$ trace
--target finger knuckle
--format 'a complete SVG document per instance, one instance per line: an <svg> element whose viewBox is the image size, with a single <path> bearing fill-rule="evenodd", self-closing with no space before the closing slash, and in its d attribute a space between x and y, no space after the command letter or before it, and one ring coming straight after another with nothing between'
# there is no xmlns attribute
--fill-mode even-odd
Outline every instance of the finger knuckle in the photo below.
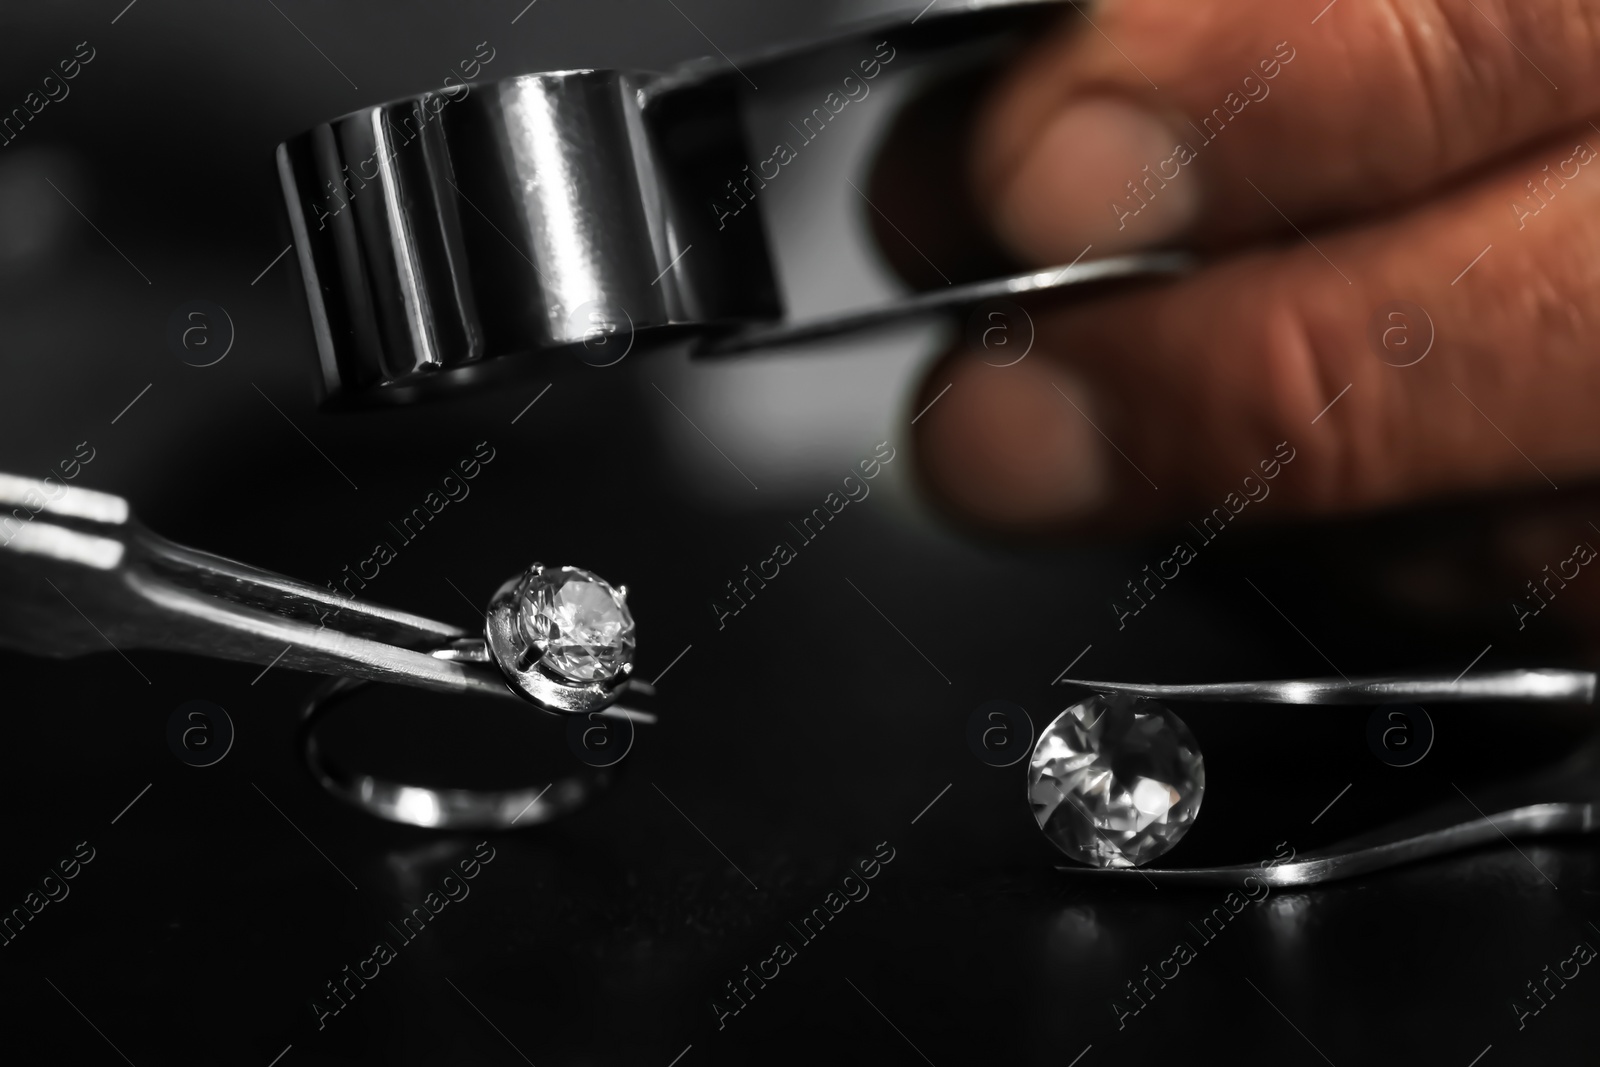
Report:
<svg viewBox="0 0 1600 1067"><path fill-rule="evenodd" d="M1384 417L1386 399L1376 388L1368 364L1376 362L1351 335L1349 297L1323 286L1308 285L1278 276L1254 341L1256 369L1264 385L1254 418L1259 424L1256 434L1267 449L1285 441L1298 452L1294 477L1282 480L1282 505L1298 512L1323 513L1368 505L1390 496L1404 465L1395 463L1406 443L1394 430L1397 421ZM1320 262L1304 269L1328 268Z"/></svg>
<svg viewBox="0 0 1600 1067"><path fill-rule="evenodd" d="M1435 172L1447 172L1477 160L1484 140L1497 143L1522 139L1530 105L1529 89L1555 91L1548 78L1591 69L1600 55L1600 9L1590 0L1556 0L1546 3L1529 3L1525 0L1388 0L1374 8L1376 32L1387 38L1395 60L1406 73L1398 80L1394 108L1413 113L1424 138L1412 151L1432 152Z"/></svg>

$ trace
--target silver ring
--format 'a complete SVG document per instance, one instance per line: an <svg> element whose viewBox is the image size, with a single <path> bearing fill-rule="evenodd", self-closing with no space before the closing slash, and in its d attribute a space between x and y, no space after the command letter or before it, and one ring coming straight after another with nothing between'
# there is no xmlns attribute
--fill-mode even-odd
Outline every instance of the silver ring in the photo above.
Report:
<svg viewBox="0 0 1600 1067"><path fill-rule="evenodd" d="M626 587L615 587L584 569L535 565L498 588L485 614L484 637L455 640L429 654L446 662L496 665L507 689L533 705L533 713L564 730L578 768L547 783L509 789L442 788L393 781L330 761L317 739L317 727L333 709L374 684L371 680L347 677L331 678L317 686L303 707L297 746L317 783L343 801L386 821L438 829L505 829L546 823L577 810L613 781L632 744L634 722L653 722L653 717L612 706L626 691L649 693L649 687L633 682L635 625L626 603Z"/></svg>

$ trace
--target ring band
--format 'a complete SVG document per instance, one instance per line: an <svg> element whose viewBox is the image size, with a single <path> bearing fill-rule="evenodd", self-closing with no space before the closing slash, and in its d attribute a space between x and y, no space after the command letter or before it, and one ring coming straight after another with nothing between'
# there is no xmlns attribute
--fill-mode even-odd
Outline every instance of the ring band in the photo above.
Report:
<svg viewBox="0 0 1600 1067"><path fill-rule="evenodd" d="M497 669L507 690L532 705L531 713L563 726L569 751L582 763L582 770L558 776L546 786L491 790L428 787L385 779L330 762L315 739L318 722L333 708L373 683L370 679L347 677L329 679L314 689L303 708L297 742L302 759L320 785L349 804L386 821L435 829L502 829L548 822L575 811L615 778L615 769L631 750L635 722L653 722L655 717L613 706L624 692L650 693L651 687L632 680L635 626L626 604L627 586L614 587L591 572L569 567L546 567L537 563L502 584L485 612L484 637L458 639L429 653L431 659Z"/></svg>
<svg viewBox="0 0 1600 1067"><path fill-rule="evenodd" d="M316 728L325 715L374 683L362 679L329 678L315 688L302 709L297 744L304 763L322 787L350 805L389 822L436 829L507 829L546 823L576 811L613 782L619 768L581 765L579 770L544 785L498 790L424 787L381 778L330 762L317 742ZM547 712L534 713L551 716L556 724L566 717Z"/></svg>

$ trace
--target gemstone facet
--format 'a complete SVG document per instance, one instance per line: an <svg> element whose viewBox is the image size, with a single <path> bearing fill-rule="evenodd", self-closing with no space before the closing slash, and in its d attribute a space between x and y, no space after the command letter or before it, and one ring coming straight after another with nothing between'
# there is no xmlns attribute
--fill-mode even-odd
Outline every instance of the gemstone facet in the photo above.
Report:
<svg viewBox="0 0 1600 1067"><path fill-rule="evenodd" d="M622 593L590 571L566 567L549 567L529 575L518 595L515 623L520 635L539 655L541 664L562 678L579 683L610 680L632 661L635 648L635 624Z"/></svg>
<svg viewBox="0 0 1600 1067"><path fill-rule="evenodd" d="M1146 864L1175 846L1196 819L1204 792L1204 762L1198 746L1185 724L1162 704L1124 694L1095 694L1065 710L1041 733L1028 766L1029 799L1043 834L1059 849L1074 860L1096 867L1134 867Z"/></svg>

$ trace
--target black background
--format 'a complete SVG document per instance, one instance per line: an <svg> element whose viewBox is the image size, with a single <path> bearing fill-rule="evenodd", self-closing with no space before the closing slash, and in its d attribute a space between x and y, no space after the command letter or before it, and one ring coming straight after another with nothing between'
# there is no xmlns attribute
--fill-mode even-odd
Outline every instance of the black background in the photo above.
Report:
<svg viewBox="0 0 1600 1067"><path fill-rule="evenodd" d="M1023 552L963 540L918 501L907 418L860 429L860 455L887 439L898 451L883 480L720 631L706 602L811 504L715 508L661 454L651 381L673 352L638 357L602 372L568 360L524 385L422 408L330 416L312 407L305 315L285 262L251 282L281 248L271 151L278 141L328 116L434 85L484 38L498 49L492 74L593 65L657 67L708 51L697 26L730 53L822 31L851 12L844 5L545 1L459 4L175 3L111 1L0 12L0 103L9 108L85 38L98 55L0 158L4 290L0 454L6 471L40 476L87 438L97 453L79 483L127 495L147 525L173 539L318 582L334 576L482 439L498 453L479 480L373 584L372 599L467 625L495 585L534 558L583 564L633 588L643 678L666 674L623 781L602 804L558 826L494 837L494 862L342 1012L320 1027L309 1005L479 840L390 827L337 805L302 772L292 753L294 712L313 680L283 671L139 651L55 663L4 654L6 851L0 906L9 909L83 840L96 858L0 955L0 1042L15 1056L75 1063L485 1063L1004 1062L1471 1063L1588 1062L1600 978L1585 971L1520 1031L1510 1002L1582 939L1600 945L1597 854L1583 839L1521 843L1318 889L1275 892L1203 946L1190 929L1223 896L1057 874L1025 806L1021 768L986 767L966 745L967 717L990 698L1021 703L1039 729L1069 701L1049 684L1082 652L1075 675L1179 681L1465 667L1487 645L1482 667L1580 662L1586 644L1553 616L1519 633L1505 604L1528 575L1495 578L1482 563L1487 530L1526 506L1505 500L1344 525L1232 532L1121 632L1106 604L1170 539ZM1546 716L1508 709L1435 714L1436 748L1415 768L1388 768L1366 747L1366 711L1185 711L1208 756L1207 814L1174 862L1257 861L1285 840L1302 852L1426 801L1455 802L1509 762L1535 762L1571 740ZM522 750L483 714L450 721L375 701L346 728L454 763L515 769ZM712 1003L883 842L896 857L815 941L720 1029ZM234 350L215 368L186 367L164 340L173 309L198 298L226 306L238 332ZM166 746L167 717L194 698L224 706L238 734L224 761L186 767ZM1112 1002L1185 939L1199 956L1120 1030ZM709 448L701 478L736 477ZM815 476L817 501L844 473Z"/></svg>

